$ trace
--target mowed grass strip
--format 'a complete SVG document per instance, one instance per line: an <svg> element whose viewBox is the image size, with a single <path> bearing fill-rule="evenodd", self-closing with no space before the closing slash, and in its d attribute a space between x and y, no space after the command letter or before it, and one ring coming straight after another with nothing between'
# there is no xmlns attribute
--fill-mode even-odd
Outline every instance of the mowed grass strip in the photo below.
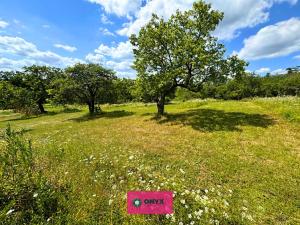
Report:
<svg viewBox="0 0 300 225"><path fill-rule="evenodd" d="M87 167L83 160L98 159L108 154L115 159L134 155L138 155L146 165L154 167L156 172L165 176L166 165L173 169L169 173L180 176L180 169L185 170L184 181L185 185L191 189L204 189L218 185L234 191L234 207L238 210L246 202L255 220L254 224L296 224L300 222L300 98L272 98L240 101L226 101L208 100L170 103L166 108L167 115L159 119L155 118L156 108L154 104L135 103L120 105L103 105L104 114L89 117L85 108L79 107L67 111L57 107L48 106L48 115L33 117L27 117L7 111L0 112L0 128L4 129L9 122L14 129L24 129L26 137L32 140L35 152L39 159L39 166L45 170L49 179L57 180L62 183L70 182L76 192L71 208L74 217L78 221L84 222L89 220L92 212L94 217L102 217L94 214L97 210L101 210L108 214L112 212L99 206L101 199L108 199L111 190L106 190L102 183L98 184L90 177L94 175L96 165ZM126 224L147 224L147 217L143 218L137 217L128 222L119 222ZM134 188L134 184L130 183L123 190L130 190ZM112 220L106 224L118 224ZM122 209L124 215L126 210L124 205Z"/></svg>

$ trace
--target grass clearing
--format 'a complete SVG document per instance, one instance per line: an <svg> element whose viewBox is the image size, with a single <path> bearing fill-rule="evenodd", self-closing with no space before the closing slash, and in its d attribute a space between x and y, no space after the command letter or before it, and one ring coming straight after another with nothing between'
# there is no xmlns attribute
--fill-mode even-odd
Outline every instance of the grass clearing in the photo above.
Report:
<svg viewBox="0 0 300 225"><path fill-rule="evenodd" d="M79 107L69 110L48 106L49 115L33 117L26 117L6 111L0 111L0 129L4 129L9 122L15 130L25 129L25 136L31 140L38 160L38 166L43 169L49 179L62 184L70 184L72 191L69 207L70 214L69 223L108 224L169 224L182 222L187 224L195 220L195 224L208 222L226 224L296 224L300 222L300 98L272 98L238 101L224 101L210 100L181 102L175 102L166 106L167 116L160 119L154 119L156 108L154 104L135 103L120 105L103 105L104 114L92 117L88 116L85 108ZM126 200L123 196L130 190L147 190L177 190L175 198L175 214L169 218L162 216L130 216L126 214ZM224 200L229 203L229 207L224 206ZM197 192L201 200L197 201ZM203 209L203 213L194 213ZM190 219L188 214L193 214Z"/></svg>

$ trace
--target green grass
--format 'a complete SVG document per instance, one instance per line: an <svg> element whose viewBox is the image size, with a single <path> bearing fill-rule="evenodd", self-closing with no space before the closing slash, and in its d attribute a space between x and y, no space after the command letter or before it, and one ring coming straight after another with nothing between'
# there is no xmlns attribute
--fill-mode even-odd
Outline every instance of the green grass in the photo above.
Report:
<svg viewBox="0 0 300 225"><path fill-rule="evenodd" d="M14 129L25 129L25 136L32 140L39 167L43 169L49 179L62 184L68 184L72 190L69 203L70 219L71 223L106 224L169 224L173 220L160 216L129 216L126 212L126 202L124 195L131 190L174 190L178 192L175 198L175 225L182 221L186 224L190 221L188 214L205 207L216 210L216 213L210 211L201 217L202 224L212 219L218 219L223 224L300 224L300 98L272 98L237 101L222 101L210 100L202 101L176 102L166 106L167 115L159 120L155 118L155 105L142 103L118 105L106 105L102 107L105 113L92 117L88 116L85 107L80 107L76 110L63 110L59 108L48 106L49 115L33 117L26 117L6 111L0 112L0 129L4 129L9 122ZM213 201L197 203L194 197L193 190L201 196L207 195ZM186 208L181 202L184 198L190 208ZM226 208L222 203L225 199L230 205ZM229 218L222 216L224 212L228 213ZM193 220L200 224L193 214ZM204 193L207 188L208 194Z"/></svg>

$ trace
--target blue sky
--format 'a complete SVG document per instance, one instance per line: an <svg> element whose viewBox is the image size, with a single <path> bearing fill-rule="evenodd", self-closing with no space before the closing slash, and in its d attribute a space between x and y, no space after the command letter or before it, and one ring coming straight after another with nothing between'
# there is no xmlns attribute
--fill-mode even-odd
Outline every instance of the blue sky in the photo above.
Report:
<svg viewBox="0 0 300 225"><path fill-rule="evenodd" d="M120 77L135 77L135 72L130 67L133 60L130 43L128 41L128 36L133 33L137 33L141 27L148 21L152 13L156 13L161 16L167 18L178 9L185 10L190 8L194 0L74 0L70 1L62 0L1 0L0 5L0 70L15 70L33 64L63 67L79 62L87 62L100 63L115 70ZM227 49L227 55L236 54L250 63L248 70L257 72L263 75L267 72L276 73L282 73L285 68L300 65L300 2L296 0L207 0L214 8L225 12L225 18L214 34L224 43Z"/></svg>

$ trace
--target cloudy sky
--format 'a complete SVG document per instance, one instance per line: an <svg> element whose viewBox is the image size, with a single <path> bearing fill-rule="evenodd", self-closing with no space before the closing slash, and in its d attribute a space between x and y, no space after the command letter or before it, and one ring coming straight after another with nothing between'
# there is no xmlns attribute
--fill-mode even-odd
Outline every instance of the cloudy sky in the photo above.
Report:
<svg viewBox="0 0 300 225"><path fill-rule="evenodd" d="M107 67L114 69L120 77L135 77L135 73L131 68L133 58L128 37L133 33L138 33L140 28L148 21L153 12L167 19L176 9L185 10L191 8L193 0L62 0L1 0L0 5L0 70L13 70L33 64L56 66L62 68L77 62L87 62L100 63ZM300 65L300 2L296 0L207 0L214 8L225 12L225 17L214 34L224 43L227 49L226 55L237 54L242 58L250 62L249 71L255 71L263 75L268 72L275 73L281 73L285 68Z"/></svg>

